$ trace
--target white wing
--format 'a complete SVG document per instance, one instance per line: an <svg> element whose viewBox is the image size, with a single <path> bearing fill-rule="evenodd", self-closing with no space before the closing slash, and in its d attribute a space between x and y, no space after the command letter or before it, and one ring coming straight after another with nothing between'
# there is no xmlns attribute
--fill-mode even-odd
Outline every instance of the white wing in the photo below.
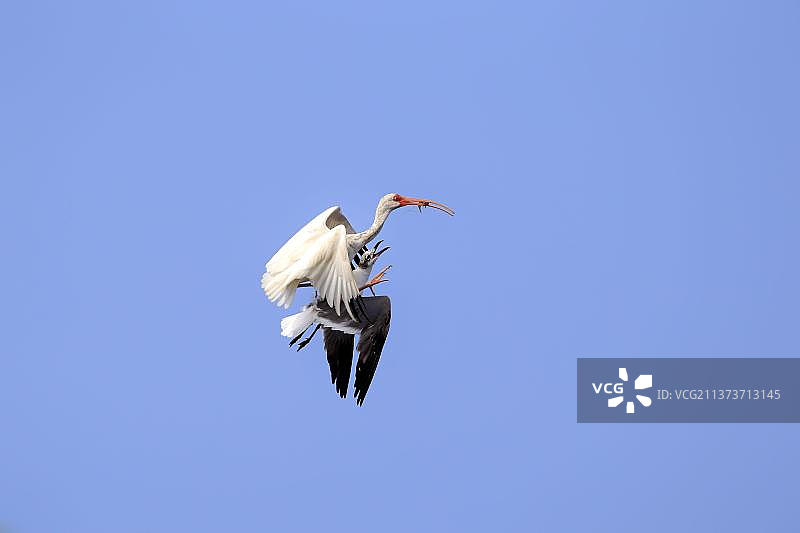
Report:
<svg viewBox="0 0 800 533"><path fill-rule="evenodd" d="M332 207L317 216L299 231L267 262L261 285L269 299L278 305L288 308L292 303L298 283L308 280L315 286L320 297L326 301L339 315L342 302L350 316L355 319L348 303L359 294L351 269L346 237L349 228L352 233L352 228L338 207Z"/></svg>

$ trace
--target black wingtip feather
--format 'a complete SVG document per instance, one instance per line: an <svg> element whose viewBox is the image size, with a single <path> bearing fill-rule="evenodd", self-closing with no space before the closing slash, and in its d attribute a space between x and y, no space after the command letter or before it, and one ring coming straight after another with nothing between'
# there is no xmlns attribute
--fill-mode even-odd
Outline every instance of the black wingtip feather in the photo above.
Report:
<svg viewBox="0 0 800 533"><path fill-rule="evenodd" d="M375 374L388 333L391 319L391 310L389 298L382 296L376 301L383 301L384 305L373 323L362 330L357 348L358 352L354 389L357 405L362 405Z"/></svg>
<svg viewBox="0 0 800 533"><path fill-rule="evenodd" d="M337 392L341 398L346 398L349 386L354 348L354 335L348 334L327 328L323 328L324 341L324 345L331 374L331 378Z"/></svg>

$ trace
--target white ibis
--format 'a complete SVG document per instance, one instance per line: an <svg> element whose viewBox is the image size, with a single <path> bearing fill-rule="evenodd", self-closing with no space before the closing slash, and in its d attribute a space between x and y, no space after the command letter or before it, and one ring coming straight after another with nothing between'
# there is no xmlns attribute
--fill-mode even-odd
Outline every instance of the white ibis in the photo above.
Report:
<svg viewBox="0 0 800 533"><path fill-rule="evenodd" d="M356 320L349 302L359 298L358 286L351 271L350 263L357 251L361 249L379 233L390 213L399 207L408 206L431 207L451 215L455 212L445 205L431 200L407 197L393 193L382 196L377 206L374 220L370 228L357 233L337 205L328 209L313 219L288 240L266 264L266 271L262 277L261 285L270 301L287 308L291 305L298 286L307 282L315 287L320 297L339 315L342 303L351 319Z"/></svg>
<svg viewBox="0 0 800 533"><path fill-rule="evenodd" d="M354 393L358 405L362 405L375 373L388 333L391 316L391 306L389 298L385 296L375 296L362 298L364 316L358 320L337 314L324 299L316 298L299 313L284 318L281 322L281 334L291 338L290 347L316 322L316 327L308 338L298 344L298 351L307 345L319 329L323 327L324 345L331 374L331 379L341 397L345 399L349 385L356 334L360 335L357 349L359 354L356 368ZM386 281L383 277L389 267L384 268L372 281L366 282L374 264L380 255L386 251L388 247L378 251L379 242L374 249L365 251L359 259L353 274L358 283L364 283L360 291Z"/></svg>

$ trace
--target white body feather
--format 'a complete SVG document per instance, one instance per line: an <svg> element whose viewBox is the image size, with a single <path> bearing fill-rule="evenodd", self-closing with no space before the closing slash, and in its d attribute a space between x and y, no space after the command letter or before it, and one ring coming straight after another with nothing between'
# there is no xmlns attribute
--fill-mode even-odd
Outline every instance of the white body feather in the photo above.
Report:
<svg viewBox="0 0 800 533"><path fill-rule="evenodd" d="M355 252L348 249L346 234L353 231L337 205L326 210L313 219L288 240L266 264L266 271L261 280L261 285L269 300L288 309L293 301L298 284L307 280L313 284L321 298L325 300L339 315L342 303L350 316L354 318L348 302L358 295L358 288L349 263Z"/></svg>
<svg viewBox="0 0 800 533"><path fill-rule="evenodd" d="M360 329L356 327L348 327L344 324L326 320L318 316L315 302L305 306L301 312L286 317L281 320L281 335L289 338L293 338L300 334L315 323L319 323L323 326L350 334L356 334L360 333ZM352 271L354 280L359 287L364 286L367 282L372 271L373 265L366 267L359 267Z"/></svg>
<svg viewBox="0 0 800 533"><path fill-rule="evenodd" d="M313 324L316 319L316 313L313 304L311 305L306 305L301 312L286 317L281 320L281 335L286 337L293 338L300 334Z"/></svg>

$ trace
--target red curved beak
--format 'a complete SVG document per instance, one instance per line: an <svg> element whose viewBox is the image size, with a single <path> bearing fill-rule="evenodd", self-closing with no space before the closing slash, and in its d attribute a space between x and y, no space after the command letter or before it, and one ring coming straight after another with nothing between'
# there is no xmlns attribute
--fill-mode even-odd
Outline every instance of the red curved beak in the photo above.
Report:
<svg viewBox="0 0 800 533"><path fill-rule="evenodd" d="M448 206L432 200L407 197L400 195L396 195L400 198L397 199L401 206L405 206L412 205L417 206L421 209L423 207L429 207L440 210L452 216L456 213Z"/></svg>

